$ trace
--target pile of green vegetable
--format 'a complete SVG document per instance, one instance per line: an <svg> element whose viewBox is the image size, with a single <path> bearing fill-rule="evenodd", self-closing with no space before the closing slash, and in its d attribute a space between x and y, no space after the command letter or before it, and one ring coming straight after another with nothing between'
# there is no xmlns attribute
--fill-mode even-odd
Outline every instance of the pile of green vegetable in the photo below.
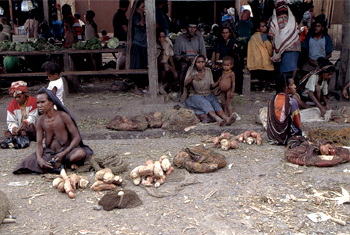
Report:
<svg viewBox="0 0 350 235"><path fill-rule="evenodd" d="M91 50L102 49L102 44L100 40L98 38L94 37L85 42L81 41L79 41L76 43L72 45L72 49L79 50Z"/></svg>
<svg viewBox="0 0 350 235"><path fill-rule="evenodd" d="M40 51L44 51L48 52L53 51L58 51L62 49L61 47L57 46L52 43L46 42L45 39L39 38L40 39L31 40L27 42L10 42L7 40L0 42L0 51L7 51L5 50L12 51L23 52Z"/></svg>

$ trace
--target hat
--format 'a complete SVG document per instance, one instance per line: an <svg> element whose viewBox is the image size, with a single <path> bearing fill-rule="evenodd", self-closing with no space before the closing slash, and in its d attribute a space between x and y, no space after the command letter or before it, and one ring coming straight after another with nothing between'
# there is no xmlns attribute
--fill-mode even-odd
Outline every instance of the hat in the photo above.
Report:
<svg viewBox="0 0 350 235"><path fill-rule="evenodd" d="M15 81L17 82L12 82L11 87L9 89L9 94L14 96L12 97L14 97L18 94L25 93L27 93L27 83L23 81Z"/></svg>

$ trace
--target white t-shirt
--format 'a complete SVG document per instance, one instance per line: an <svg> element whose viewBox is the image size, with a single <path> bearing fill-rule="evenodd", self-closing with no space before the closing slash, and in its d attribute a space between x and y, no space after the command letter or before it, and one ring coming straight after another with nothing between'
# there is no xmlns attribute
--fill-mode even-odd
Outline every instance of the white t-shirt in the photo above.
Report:
<svg viewBox="0 0 350 235"><path fill-rule="evenodd" d="M47 89L52 90L53 90L54 87L58 88L57 89L56 95L57 97L62 103L63 105L63 101L64 87L63 80L64 79L60 78L54 81L50 81L50 82Z"/></svg>
<svg viewBox="0 0 350 235"><path fill-rule="evenodd" d="M317 85L320 78L318 74L315 74L311 76L310 77L307 83L306 83L304 91L302 93L303 96L308 97L309 97L308 92L309 91L315 92L315 86ZM322 95L326 96L328 93L328 82L323 80L320 86L320 87L322 94Z"/></svg>

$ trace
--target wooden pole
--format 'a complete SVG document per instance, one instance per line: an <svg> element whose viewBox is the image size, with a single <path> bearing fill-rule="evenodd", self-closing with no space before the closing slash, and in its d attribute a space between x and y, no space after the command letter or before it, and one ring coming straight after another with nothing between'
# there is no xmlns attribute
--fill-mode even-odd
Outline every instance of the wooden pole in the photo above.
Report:
<svg viewBox="0 0 350 235"><path fill-rule="evenodd" d="M135 0L133 5L130 11L128 22L127 36L127 40L126 57L126 66L125 66L127 70L130 69L130 57L132 41L132 20L134 13L136 9L136 5L138 1L139 0Z"/></svg>
<svg viewBox="0 0 350 235"><path fill-rule="evenodd" d="M48 22L50 22L49 17L49 7L48 0L43 0L43 5L44 19Z"/></svg>
<svg viewBox="0 0 350 235"><path fill-rule="evenodd" d="M157 68L156 45L156 28L155 5L155 0L149 0L145 2L146 25L147 41L148 64L149 89L151 96L151 98L157 98L158 92L158 72Z"/></svg>
<svg viewBox="0 0 350 235"><path fill-rule="evenodd" d="M14 33L14 28L15 30L13 19L13 11L12 4L12 0L9 0L9 4L10 18L10 23L12 27L12 33ZM18 25L18 22L17 23Z"/></svg>

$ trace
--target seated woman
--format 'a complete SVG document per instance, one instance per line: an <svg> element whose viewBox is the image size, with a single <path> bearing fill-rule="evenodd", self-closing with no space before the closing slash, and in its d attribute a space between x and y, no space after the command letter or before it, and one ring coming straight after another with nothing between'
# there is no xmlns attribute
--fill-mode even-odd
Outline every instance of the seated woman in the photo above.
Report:
<svg viewBox="0 0 350 235"><path fill-rule="evenodd" d="M176 70L173 58L174 54L173 47L173 45L169 38L166 37L166 33L165 29L157 29L157 49L158 61L159 83L159 90L160 94L165 95L168 93L165 90L165 89L169 82L169 79L166 79L166 74L170 74L174 80L178 78L178 74Z"/></svg>
<svg viewBox="0 0 350 235"><path fill-rule="evenodd" d="M10 103L7 110L7 121L8 131L4 134L8 137L17 136L28 136L31 140L35 140L36 133L35 126L38 116L37 104L35 98L27 95L27 83L23 81L18 81L12 83L9 89L9 94L13 96L14 98Z"/></svg>
<svg viewBox="0 0 350 235"><path fill-rule="evenodd" d="M291 94L295 94L296 90L296 87L294 83L293 75L289 74L280 74L276 79L276 95L270 98L268 105L267 124L267 139L270 144L286 144L289 138L294 135L302 135L301 126L300 115L297 101L293 98L289 98Z"/></svg>
<svg viewBox="0 0 350 235"><path fill-rule="evenodd" d="M205 67L205 57L202 55L197 55L193 61L186 74L184 85L185 87L184 91L184 95L181 97L182 99L187 98L184 103L185 107L194 111L204 123L210 122L211 121L204 117L208 115L222 126L223 124L230 125L235 122L236 118L236 114L233 114L229 117L225 114L220 105L216 97L212 94L210 90L214 83L212 73L210 68ZM187 97L187 92L186 92L189 87L190 89L188 99Z"/></svg>

